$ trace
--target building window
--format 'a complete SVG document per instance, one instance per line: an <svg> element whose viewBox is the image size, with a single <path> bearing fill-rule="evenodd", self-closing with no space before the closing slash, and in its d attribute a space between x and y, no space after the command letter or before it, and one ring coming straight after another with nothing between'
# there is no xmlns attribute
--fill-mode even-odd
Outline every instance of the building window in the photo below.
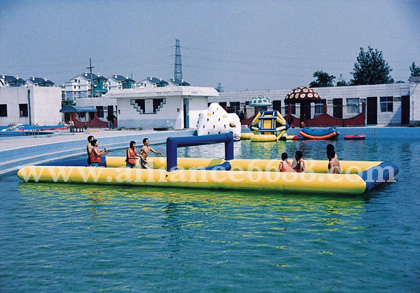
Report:
<svg viewBox="0 0 420 293"><path fill-rule="evenodd" d="M145 111L145 99L135 99L137 100L132 100L132 104L135 105L136 111L137 109L139 113L144 113Z"/></svg>
<svg viewBox="0 0 420 293"><path fill-rule="evenodd" d="M20 117L28 117L28 104L19 104L19 109Z"/></svg>
<svg viewBox="0 0 420 293"><path fill-rule="evenodd" d="M97 112L97 117L100 118L104 118L104 107L102 106L96 106Z"/></svg>
<svg viewBox="0 0 420 293"><path fill-rule="evenodd" d="M227 103L225 102L219 102L219 105L224 109L226 109Z"/></svg>
<svg viewBox="0 0 420 293"><path fill-rule="evenodd" d="M1 104L0 107L0 117L7 117L7 105L5 104Z"/></svg>
<svg viewBox="0 0 420 293"><path fill-rule="evenodd" d="M314 115L317 116L322 115L324 112L324 105L326 104L326 100L322 98L320 102L316 102L315 104Z"/></svg>
<svg viewBox="0 0 420 293"><path fill-rule="evenodd" d="M153 99L153 113L157 113L157 111L161 108L163 103L164 103L164 99Z"/></svg>
<svg viewBox="0 0 420 293"><path fill-rule="evenodd" d="M359 114L359 98L347 98L347 113L355 113Z"/></svg>
<svg viewBox="0 0 420 293"><path fill-rule="evenodd" d="M227 112L230 113L234 113L238 114L240 111L240 102L230 102L230 106L227 108Z"/></svg>
<svg viewBox="0 0 420 293"><path fill-rule="evenodd" d="M381 112L393 112L393 97L391 96L389 97L380 97L380 104Z"/></svg>

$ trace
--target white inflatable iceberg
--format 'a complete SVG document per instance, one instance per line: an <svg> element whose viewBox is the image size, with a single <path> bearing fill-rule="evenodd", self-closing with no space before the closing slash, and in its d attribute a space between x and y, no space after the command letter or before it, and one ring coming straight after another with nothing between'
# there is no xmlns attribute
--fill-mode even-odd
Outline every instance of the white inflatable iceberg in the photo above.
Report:
<svg viewBox="0 0 420 293"><path fill-rule="evenodd" d="M212 103L208 108L208 109L200 113L199 116L197 126L197 135L199 136L204 135L219 134L232 132L235 138L240 138L241 134L241 125L240 120L238 115L233 113L227 113L220 105L216 103Z"/></svg>

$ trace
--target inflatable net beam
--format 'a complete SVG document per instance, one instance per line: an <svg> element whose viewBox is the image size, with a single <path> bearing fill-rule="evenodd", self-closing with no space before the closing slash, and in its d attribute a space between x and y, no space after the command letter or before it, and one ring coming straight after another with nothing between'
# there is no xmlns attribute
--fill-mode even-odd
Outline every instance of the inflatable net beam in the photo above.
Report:
<svg viewBox="0 0 420 293"><path fill-rule="evenodd" d="M220 143L225 142L225 160L234 160L234 142L232 133L224 133L226 134L207 135L203 136L181 137L168 137L166 145L167 157L167 172L173 171L177 169L177 148L179 147L194 146L207 144Z"/></svg>

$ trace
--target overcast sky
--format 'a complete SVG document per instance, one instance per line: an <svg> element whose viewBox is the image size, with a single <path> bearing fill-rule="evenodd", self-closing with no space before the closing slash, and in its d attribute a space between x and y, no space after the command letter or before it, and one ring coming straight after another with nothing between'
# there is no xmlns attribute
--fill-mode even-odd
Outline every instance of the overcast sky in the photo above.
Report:
<svg viewBox="0 0 420 293"><path fill-rule="evenodd" d="M368 0L258 1L187 0L115 1L100 1L78 0L60 1L33 0L29 1L0 1L0 74L15 75L27 79L32 76L45 77L60 85L85 71L91 57L94 72L109 77L113 74L129 75L139 82L150 75L168 80L174 76L175 39L180 39L184 79L194 86L217 86L220 81L225 91L271 89L290 89L311 83L314 71L321 70L349 81L361 46L366 49L370 46L383 52L383 56L393 70L390 75L396 80L407 81L410 74L409 67L413 61L420 67L420 0Z"/></svg>

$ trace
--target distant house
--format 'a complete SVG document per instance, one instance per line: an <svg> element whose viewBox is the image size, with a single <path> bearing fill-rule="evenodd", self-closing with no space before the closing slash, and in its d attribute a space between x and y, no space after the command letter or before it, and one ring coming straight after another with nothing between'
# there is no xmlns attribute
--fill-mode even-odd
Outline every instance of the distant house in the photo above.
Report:
<svg viewBox="0 0 420 293"><path fill-rule="evenodd" d="M51 87L55 85L51 80L49 80L42 78L36 77L32 77L26 81L28 85L40 86L47 87Z"/></svg>
<svg viewBox="0 0 420 293"><path fill-rule="evenodd" d="M140 82L139 87L144 88L165 87L169 85L169 83L164 80L153 77L149 77L144 80Z"/></svg>
<svg viewBox="0 0 420 293"><path fill-rule="evenodd" d="M2 81L4 84L4 86L15 87L19 87L26 84L25 80L24 79L17 77L19 76L13 77L15 76L2 75L1 77Z"/></svg>
<svg viewBox="0 0 420 293"><path fill-rule="evenodd" d="M135 81L132 79L128 77L125 77L121 75L116 75L116 74L109 78L108 79L108 88L110 91L114 89L126 89L135 88Z"/></svg>
<svg viewBox="0 0 420 293"><path fill-rule="evenodd" d="M69 101L73 101L78 98L82 98L93 97L100 97L108 92L108 79L98 74L83 73L77 76L66 82L64 86L65 90L65 99ZM91 79L92 81L93 89L91 86Z"/></svg>
<svg viewBox="0 0 420 293"><path fill-rule="evenodd" d="M183 80L177 79L172 79L174 78L170 79L168 83L169 83L169 86L190 86L190 83L187 82Z"/></svg>

